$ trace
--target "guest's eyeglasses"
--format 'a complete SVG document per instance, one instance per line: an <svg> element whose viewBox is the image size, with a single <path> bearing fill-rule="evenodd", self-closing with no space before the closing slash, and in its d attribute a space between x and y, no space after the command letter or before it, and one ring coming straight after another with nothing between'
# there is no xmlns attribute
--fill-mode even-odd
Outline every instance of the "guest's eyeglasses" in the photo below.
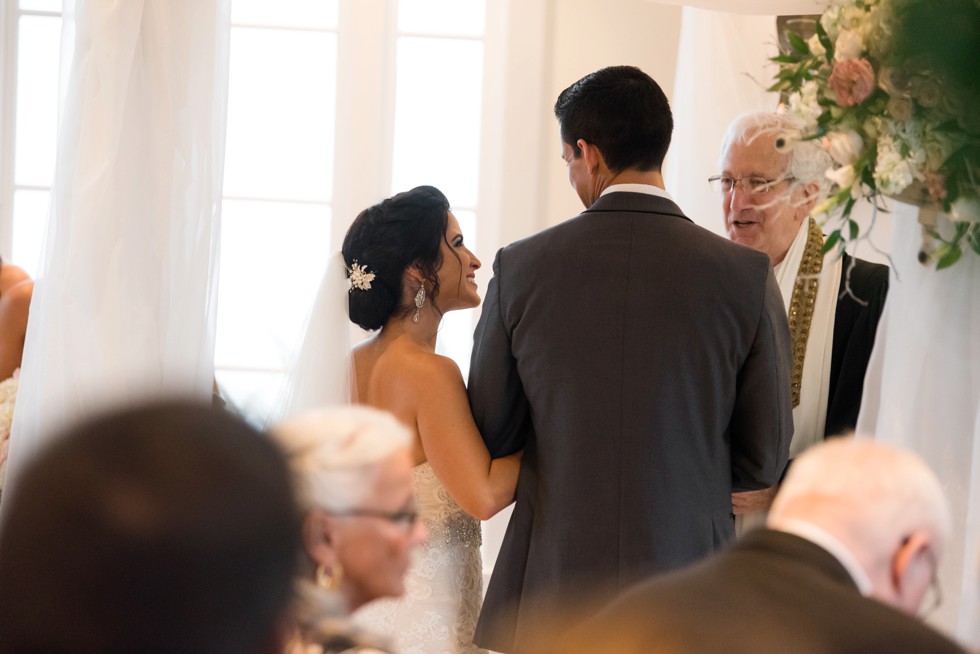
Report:
<svg viewBox="0 0 980 654"><path fill-rule="evenodd" d="M932 576L930 584L922 601L918 615L920 619L924 620L933 614L942 605L942 594L938 576L938 562L931 550L926 550L925 554L928 556L932 566Z"/></svg>
<svg viewBox="0 0 980 654"><path fill-rule="evenodd" d="M708 178L708 182L713 191L724 193L730 193L737 187L741 186L743 191L751 195L768 193L771 187L782 182L795 180L791 177L783 177L775 179L767 179L762 177L754 176L739 178L721 175L717 175Z"/></svg>
<svg viewBox="0 0 980 654"><path fill-rule="evenodd" d="M414 527L419 518L418 511L414 508L395 511L387 511L378 509L362 508L358 508L341 511L324 510L330 515L337 517L366 517L382 519L410 530Z"/></svg>

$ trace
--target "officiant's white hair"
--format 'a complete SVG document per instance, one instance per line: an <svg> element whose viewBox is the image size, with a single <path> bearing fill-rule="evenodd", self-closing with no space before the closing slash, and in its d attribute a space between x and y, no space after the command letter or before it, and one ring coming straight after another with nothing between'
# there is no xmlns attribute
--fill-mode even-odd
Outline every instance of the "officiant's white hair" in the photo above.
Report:
<svg viewBox="0 0 980 654"><path fill-rule="evenodd" d="M950 512L941 486L935 475L922 459L910 451L875 441L843 437L829 440L811 448L795 459L776 496L769 515L768 525L777 529L782 521L806 521L821 527L841 537L870 546L877 543L895 544L915 531L925 530L933 535L937 548L941 551L950 533Z"/></svg>
<svg viewBox="0 0 980 654"><path fill-rule="evenodd" d="M307 509L318 508L335 511L343 511L360 506L373 490L379 466L390 456L409 447L411 435L408 429L387 412L363 406L347 406L336 408L314 410L278 424L270 432L288 456L296 481L300 498Z"/></svg>
<svg viewBox="0 0 980 654"><path fill-rule="evenodd" d="M721 159L724 159L731 145L735 143L748 143L761 135L772 135L775 145L773 156L788 156L785 173L801 184L817 183L821 199L830 190L830 183L825 174L834 162L817 139L803 140L805 126L802 121L790 115L767 112L749 112L736 117L729 127L722 141Z"/></svg>

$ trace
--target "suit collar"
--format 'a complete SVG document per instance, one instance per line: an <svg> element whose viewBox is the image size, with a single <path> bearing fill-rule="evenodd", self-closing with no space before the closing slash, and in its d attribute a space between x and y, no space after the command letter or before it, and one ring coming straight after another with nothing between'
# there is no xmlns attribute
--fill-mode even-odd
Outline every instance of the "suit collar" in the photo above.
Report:
<svg viewBox="0 0 980 654"><path fill-rule="evenodd" d="M626 192L614 192L599 197L592 206L587 209L582 213L617 212L630 212L669 215L690 221L675 202L669 199L657 196L642 193Z"/></svg>
<svg viewBox="0 0 980 654"><path fill-rule="evenodd" d="M748 534L734 545L733 551L753 551L768 558L779 558L790 559L801 565L805 565L817 571L823 576L834 582L853 590L856 594L860 594L858 587L848 571L831 553L814 543L794 534L768 529L759 529Z"/></svg>

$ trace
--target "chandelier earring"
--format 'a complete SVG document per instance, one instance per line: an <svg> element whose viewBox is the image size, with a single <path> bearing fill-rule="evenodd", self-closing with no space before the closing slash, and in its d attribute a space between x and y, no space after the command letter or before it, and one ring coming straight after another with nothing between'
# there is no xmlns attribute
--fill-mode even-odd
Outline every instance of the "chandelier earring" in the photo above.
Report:
<svg viewBox="0 0 980 654"><path fill-rule="evenodd" d="M420 287L414 299L416 310L412 319L413 323L418 323L420 318L420 312L424 304L426 296L424 286L420 281Z"/></svg>
<svg viewBox="0 0 980 654"><path fill-rule="evenodd" d="M338 562L332 566L332 570L328 570L326 566L321 564L316 568L315 575L315 582L317 586L329 590L336 590L340 587L343 577L343 569L340 563Z"/></svg>

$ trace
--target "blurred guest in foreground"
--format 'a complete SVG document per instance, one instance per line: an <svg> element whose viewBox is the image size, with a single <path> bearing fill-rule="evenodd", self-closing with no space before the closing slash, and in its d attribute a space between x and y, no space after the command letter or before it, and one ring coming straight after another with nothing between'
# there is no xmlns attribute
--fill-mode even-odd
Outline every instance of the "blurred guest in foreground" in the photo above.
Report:
<svg viewBox="0 0 980 654"><path fill-rule="evenodd" d="M27 327L28 315L34 283L22 268L0 261L0 380L4 380L12 376L15 370L20 367L21 363Z"/></svg>
<svg viewBox="0 0 980 654"><path fill-rule="evenodd" d="M938 480L916 455L880 443L842 439L819 444L797 459L775 499L766 528L751 533L729 549L687 569L656 578L634 588L578 630L561 652L670 652L687 653L724 652L733 654L878 652L957 653L961 648L914 618L937 607L936 573L949 530L949 512Z"/></svg>
<svg viewBox="0 0 980 654"><path fill-rule="evenodd" d="M204 405L175 401L124 409L74 426L28 464L6 499L0 529L0 652L75 653L169 652L233 654L279 652L283 646L300 534L298 513L287 463L274 443L235 417Z"/></svg>
<svg viewBox="0 0 980 654"><path fill-rule="evenodd" d="M413 548L425 540L425 530L417 515L413 494L409 431L388 413L361 405L311 412L273 428L273 435L286 452L295 473L305 514L302 531L306 557L298 582L297 631L290 652L354 652L382 646L374 638L353 628L345 618L352 611L377 598L401 596L405 591L404 580Z"/></svg>
<svg viewBox="0 0 980 654"><path fill-rule="evenodd" d="M18 381L15 374L21 364L26 334L28 316L34 284L26 272L17 266L3 263L0 259L0 491L2 491L9 441L9 437L18 386Z"/></svg>

